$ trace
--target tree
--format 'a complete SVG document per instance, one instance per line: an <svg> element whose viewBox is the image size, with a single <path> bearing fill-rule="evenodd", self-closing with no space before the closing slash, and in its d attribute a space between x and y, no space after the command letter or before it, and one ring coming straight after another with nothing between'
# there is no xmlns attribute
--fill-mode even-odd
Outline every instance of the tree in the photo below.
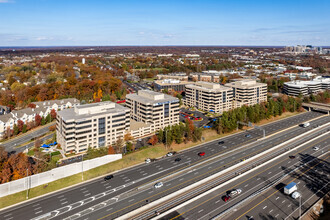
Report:
<svg viewBox="0 0 330 220"><path fill-rule="evenodd" d="M124 143L122 138L119 138L116 142L114 146L113 146L116 153L120 153L121 152L121 148L122 148Z"/></svg>
<svg viewBox="0 0 330 220"><path fill-rule="evenodd" d="M153 147L157 142L158 144L158 139L157 135L153 135L149 140L148 143L152 145Z"/></svg>
<svg viewBox="0 0 330 220"><path fill-rule="evenodd" d="M35 117L35 124L36 126L40 126L41 124L42 119L40 115L38 113Z"/></svg>
<svg viewBox="0 0 330 220"><path fill-rule="evenodd" d="M45 119L45 123L50 123L52 120L51 116L52 115L48 114Z"/></svg>
<svg viewBox="0 0 330 220"><path fill-rule="evenodd" d="M44 117L42 117L41 121L41 125L45 125L46 123L46 121Z"/></svg>
<svg viewBox="0 0 330 220"><path fill-rule="evenodd" d="M22 132L24 124L25 123L21 120L18 120L17 123L18 128L19 132Z"/></svg>
<svg viewBox="0 0 330 220"><path fill-rule="evenodd" d="M164 141L164 131L161 129L160 129L157 135L159 143L163 143Z"/></svg>
<svg viewBox="0 0 330 220"><path fill-rule="evenodd" d="M38 150L41 146L41 141L38 137L36 140L35 138L34 147Z"/></svg>
<svg viewBox="0 0 330 220"><path fill-rule="evenodd" d="M18 126L15 124L14 123L13 132L15 136L19 133L19 131Z"/></svg>
<svg viewBox="0 0 330 220"><path fill-rule="evenodd" d="M130 133L128 133L124 135L124 141L126 142L132 140L133 140L133 138Z"/></svg>
<svg viewBox="0 0 330 220"><path fill-rule="evenodd" d="M131 142L127 142L126 145L126 152L132 152L133 150L133 144Z"/></svg>
<svg viewBox="0 0 330 220"><path fill-rule="evenodd" d="M56 119L57 114L55 109L52 109L50 113L51 117L52 120Z"/></svg>
<svg viewBox="0 0 330 220"><path fill-rule="evenodd" d="M108 149L108 154L115 154L115 151L113 147L111 146L109 146Z"/></svg>
<svg viewBox="0 0 330 220"><path fill-rule="evenodd" d="M56 129L56 125L53 125L49 127L49 131L55 131Z"/></svg>
<svg viewBox="0 0 330 220"><path fill-rule="evenodd" d="M28 125L24 124L22 129L22 133L26 133L27 131L27 126Z"/></svg>
<svg viewBox="0 0 330 220"><path fill-rule="evenodd" d="M36 105L32 103L31 103L27 105L29 106L27 107L32 108L36 108Z"/></svg>

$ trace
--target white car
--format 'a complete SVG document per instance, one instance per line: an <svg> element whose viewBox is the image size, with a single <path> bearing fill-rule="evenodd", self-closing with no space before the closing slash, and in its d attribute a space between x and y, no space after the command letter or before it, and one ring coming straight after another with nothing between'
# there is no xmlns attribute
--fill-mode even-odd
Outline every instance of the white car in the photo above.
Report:
<svg viewBox="0 0 330 220"><path fill-rule="evenodd" d="M296 199L300 197L301 196L299 192L293 192L295 193L291 193L293 194L291 195L293 199Z"/></svg>
<svg viewBox="0 0 330 220"><path fill-rule="evenodd" d="M174 153L170 152L165 155L168 157L173 156L173 154Z"/></svg>
<svg viewBox="0 0 330 220"><path fill-rule="evenodd" d="M313 147L313 151L314 149L315 151L319 150L319 147Z"/></svg>
<svg viewBox="0 0 330 220"><path fill-rule="evenodd" d="M243 191L240 189L235 189L231 190L231 191L229 195L231 196L235 196L241 193Z"/></svg>
<svg viewBox="0 0 330 220"><path fill-rule="evenodd" d="M148 157L145 161L145 163L150 163L151 161L150 157L149 159Z"/></svg>
<svg viewBox="0 0 330 220"><path fill-rule="evenodd" d="M159 188L163 186L163 183L161 182L159 182L154 185L155 188Z"/></svg>

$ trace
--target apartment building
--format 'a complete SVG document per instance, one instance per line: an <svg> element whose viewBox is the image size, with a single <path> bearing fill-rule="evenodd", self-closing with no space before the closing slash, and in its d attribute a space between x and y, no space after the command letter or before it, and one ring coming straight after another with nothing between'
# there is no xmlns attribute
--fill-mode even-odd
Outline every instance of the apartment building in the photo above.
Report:
<svg viewBox="0 0 330 220"><path fill-rule="evenodd" d="M48 100L36 102L33 102L31 103L36 105L36 108L43 107L53 109L57 110L55 111L62 110L68 108L70 108L77 105L80 105L80 101L78 99L72 98L66 98L68 99L54 100Z"/></svg>
<svg viewBox="0 0 330 220"><path fill-rule="evenodd" d="M259 83L254 80L246 80L242 80L233 82L225 84L226 87L228 87L232 88L233 94L233 99L238 103L237 106L238 107L242 105L253 105L259 103L268 101L267 100L267 84L263 83Z"/></svg>
<svg viewBox="0 0 330 220"><path fill-rule="evenodd" d="M126 97L126 105L130 110L131 118L139 122L143 122L147 124L151 124L151 132L154 132L165 127L179 123L179 99L165 94L152 91L148 90L139 90L138 93L132 94L128 94Z"/></svg>
<svg viewBox="0 0 330 220"><path fill-rule="evenodd" d="M163 90L171 91L175 91L180 92L185 90L185 86L189 84L193 84L193 82L184 81L169 79L165 79L163 80L158 80L154 81L154 87L156 91L165 91Z"/></svg>
<svg viewBox="0 0 330 220"><path fill-rule="evenodd" d="M89 147L96 148L115 144L119 138L123 138L130 125L130 110L118 104L108 101L104 102L75 106L72 108L59 111L57 115L57 124L56 129L57 137L57 141L65 152L68 153L72 151L76 153L86 151Z"/></svg>
<svg viewBox="0 0 330 220"><path fill-rule="evenodd" d="M217 113L222 113L223 111L227 111L231 109L233 104L233 93L231 88L223 86L219 84L206 82L198 82L193 85L186 85L186 96L183 102L185 105L198 108L205 111L209 111Z"/></svg>

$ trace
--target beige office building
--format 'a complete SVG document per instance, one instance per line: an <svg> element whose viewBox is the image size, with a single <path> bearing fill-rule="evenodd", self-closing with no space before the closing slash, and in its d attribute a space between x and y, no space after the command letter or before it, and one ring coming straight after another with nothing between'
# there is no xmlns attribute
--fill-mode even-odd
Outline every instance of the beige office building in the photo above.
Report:
<svg viewBox="0 0 330 220"><path fill-rule="evenodd" d="M139 90L138 93L132 94L128 94L126 97L126 105L130 110L131 118L139 122L143 122L147 124L151 124L151 132L154 132L165 127L179 123L179 99L165 94L152 91L148 90Z"/></svg>
<svg viewBox="0 0 330 220"><path fill-rule="evenodd" d="M254 80L239 80L241 81L237 81L225 84L226 87L229 87L233 89L233 99L238 103L236 107L238 107L242 105L253 105L259 103L268 101L267 100L267 84L263 83L259 83Z"/></svg>
<svg viewBox="0 0 330 220"><path fill-rule="evenodd" d="M77 153L85 151L90 147L94 148L107 146L115 144L118 139L124 137L124 135L130 126L130 110L118 104L109 101L97 103L75 106L73 108L62 110L57 113L57 122L56 127L57 141L61 146L65 153L73 152Z"/></svg>
<svg viewBox="0 0 330 220"><path fill-rule="evenodd" d="M233 100L232 89L215 83L203 82L198 82L193 85L186 85L186 96L184 100L184 104L191 107L195 107L202 110L207 111L218 113L223 113L223 111L227 111L231 109L233 104Z"/></svg>

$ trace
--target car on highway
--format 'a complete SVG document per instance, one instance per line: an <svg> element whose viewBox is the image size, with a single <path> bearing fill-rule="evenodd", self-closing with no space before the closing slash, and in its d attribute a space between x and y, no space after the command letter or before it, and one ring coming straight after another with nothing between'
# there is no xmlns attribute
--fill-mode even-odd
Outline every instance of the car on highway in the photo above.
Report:
<svg viewBox="0 0 330 220"><path fill-rule="evenodd" d="M181 161L181 158L177 158L176 157L175 162L177 162Z"/></svg>
<svg viewBox="0 0 330 220"><path fill-rule="evenodd" d="M109 180L113 178L113 175L107 175L109 176L105 176L104 179L105 181Z"/></svg>
<svg viewBox="0 0 330 220"><path fill-rule="evenodd" d="M205 152L199 152L198 155L199 156L201 157L205 155Z"/></svg>
<svg viewBox="0 0 330 220"><path fill-rule="evenodd" d="M319 147L313 147L313 151L314 149L315 151L319 150Z"/></svg>
<svg viewBox="0 0 330 220"><path fill-rule="evenodd" d="M295 159L295 156L294 155L290 155L289 158L291 159Z"/></svg>
<svg viewBox="0 0 330 220"><path fill-rule="evenodd" d="M243 191L240 189L233 189L230 191L229 192L227 195L229 195L231 197L235 196L241 193Z"/></svg>
<svg viewBox="0 0 330 220"><path fill-rule="evenodd" d="M165 155L168 157L174 156L173 155L173 153L171 152L169 152Z"/></svg>
<svg viewBox="0 0 330 220"><path fill-rule="evenodd" d="M252 137L251 134L247 134L244 136L248 138Z"/></svg>
<svg viewBox="0 0 330 220"><path fill-rule="evenodd" d="M229 201L230 198L232 198L228 195L226 195L222 197L222 200L225 202Z"/></svg>
<svg viewBox="0 0 330 220"><path fill-rule="evenodd" d="M150 163L151 161L150 157L149 159L148 157L145 161L145 163Z"/></svg>
<svg viewBox="0 0 330 220"><path fill-rule="evenodd" d="M294 199L297 199L301 196L299 192L295 191L297 192L292 193L291 197Z"/></svg>
<svg viewBox="0 0 330 220"><path fill-rule="evenodd" d="M217 143L219 144L224 144L224 141L220 141L220 142Z"/></svg>
<svg viewBox="0 0 330 220"><path fill-rule="evenodd" d="M159 182L155 184L154 187L157 188L161 188L163 185L163 183L161 182Z"/></svg>

